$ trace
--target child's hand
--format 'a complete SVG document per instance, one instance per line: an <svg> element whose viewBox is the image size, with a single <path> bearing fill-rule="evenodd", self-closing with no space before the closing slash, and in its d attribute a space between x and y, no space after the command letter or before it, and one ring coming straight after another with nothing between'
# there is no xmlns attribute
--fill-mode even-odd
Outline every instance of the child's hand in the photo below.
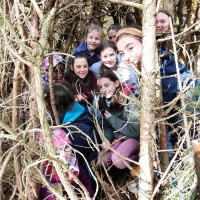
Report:
<svg viewBox="0 0 200 200"><path fill-rule="evenodd" d="M109 149L110 147L110 142L108 141L105 142L104 140L103 143L101 145L102 149L105 150Z"/></svg>
<svg viewBox="0 0 200 200"><path fill-rule="evenodd" d="M111 115L107 110L105 110L104 115L107 120L108 120Z"/></svg>
<svg viewBox="0 0 200 200"><path fill-rule="evenodd" d="M85 99L87 99L87 96L84 94L79 94L75 96L75 100L76 102L80 102L84 100Z"/></svg>

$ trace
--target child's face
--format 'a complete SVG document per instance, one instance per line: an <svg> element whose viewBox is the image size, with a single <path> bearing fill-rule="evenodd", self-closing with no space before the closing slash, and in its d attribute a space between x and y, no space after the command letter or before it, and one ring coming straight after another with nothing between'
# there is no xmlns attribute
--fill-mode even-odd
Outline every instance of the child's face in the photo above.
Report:
<svg viewBox="0 0 200 200"><path fill-rule="evenodd" d="M57 151L59 155L59 159L65 163L68 164L70 158L72 153L71 148L67 146L59 146L59 149L58 147Z"/></svg>
<svg viewBox="0 0 200 200"><path fill-rule="evenodd" d="M142 48L143 48L142 44L135 36L129 35L125 35L121 37L117 43L117 47L123 61L126 65L129 65L134 64L137 68L141 60L142 56Z"/></svg>
<svg viewBox="0 0 200 200"><path fill-rule="evenodd" d="M114 82L112 81L108 78L100 78L97 80L97 84L101 95L105 96L106 98L110 98L115 94L116 90L116 89L119 85L119 81L117 80Z"/></svg>
<svg viewBox="0 0 200 200"><path fill-rule="evenodd" d="M162 13L158 13L156 17L156 35L159 36L160 36L165 33L168 32L170 22L169 21L169 16L164 13L160 12Z"/></svg>
<svg viewBox="0 0 200 200"><path fill-rule="evenodd" d="M84 58L75 58L73 66L71 66L71 70L74 71L74 72L79 78L84 79L85 79L85 78L87 75L89 71L89 66L87 60Z"/></svg>
<svg viewBox="0 0 200 200"><path fill-rule="evenodd" d="M87 48L89 52L91 52L95 50L100 45L101 41L101 34L95 30L93 30L89 32L85 38L85 42L87 43Z"/></svg>
<svg viewBox="0 0 200 200"><path fill-rule="evenodd" d="M57 65L55 65L57 66L53 68L53 81L57 82L61 82L63 80L63 76L65 68L64 64L60 63Z"/></svg>
<svg viewBox="0 0 200 200"><path fill-rule="evenodd" d="M114 30L111 29L108 33L108 37L110 41L114 42L116 46L116 38L117 32L118 31Z"/></svg>
<svg viewBox="0 0 200 200"><path fill-rule="evenodd" d="M109 68L112 69L115 67L116 67L117 63L117 55L116 51L113 48L109 47L107 48L102 51L101 50L100 56L102 63Z"/></svg>

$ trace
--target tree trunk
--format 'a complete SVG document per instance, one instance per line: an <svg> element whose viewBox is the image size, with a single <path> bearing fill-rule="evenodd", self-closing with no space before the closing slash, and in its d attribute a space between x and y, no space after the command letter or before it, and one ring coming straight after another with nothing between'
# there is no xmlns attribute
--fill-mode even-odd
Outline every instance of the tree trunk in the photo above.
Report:
<svg viewBox="0 0 200 200"><path fill-rule="evenodd" d="M12 129L15 130L19 127L19 109L17 108L19 104L19 100L18 95L20 94L19 90L20 84L19 85L21 78L20 80L20 75L17 67L16 66L14 71L13 86L13 100L12 107L13 105L12 114ZM21 199L24 199L24 196L22 192L23 191L21 179L21 164L20 160L21 156L20 155L21 151L20 147L16 147L13 153L14 163L14 168L16 180L16 183L20 196ZM16 142L13 142L13 146L15 146ZM18 67L20 67L19 64L19 62L17 62Z"/></svg>
<svg viewBox="0 0 200 200"><path fill-rule="evenodd" d="M200 145L198 141L196 140L194 141L193 142L193 150L194 154L195 166L197 178L197 196L199 200L200 198Z"/></svg>
<svg viewBox="0 0 200 200"><path fill-rule="evenodd" d="M156 1L144 0L143 3L143 34L143 44L142 69L141 73L142 77L141 99L141 103L140 122L141 126L140 131L140 161L139 159L140 169L139 196L139 200L145 200L150 199L153 191L153 179L154 175L153 168L153 163L155 159L155 110L154 112L155 104L155 68L156 64L155 60L155 53L157 50L155 43L156 43L155 38L155 23L156 5Z"/></svg>
<svg viewBox="0 0 200 200"><path fill-rule="evenodd" d="M34 128L37 127L39 123L38 116L38 111L36 103L36 97L35 84L36 86L34 74L32 67L29 67L28 70L29 72L29 76L30 88L26 88L30 90L29 95L29 102L30 116L32 124L32 127L30 128ZM26 185L26 191L27 199L32 200L37 200L38 198L38 184L33 181L33 178L32 180L27 178ZM31 16L31 22L32 32L31 34L33 38L37 41L38 41L40 36L39 32L39 27L40 21L39 23L39 18L35 9L33 7L33 10ZM36 144L37 141L35 133L30 133L29 136L29 143L33 145ZM31 176L31 170L26 171L27 177ZM32 50L36 48L35 43L31 43ZM31 155L29 155L34 161L34 156L30 151L29 153Z"/></svg>
<svg viewBox="0 0 200 200"><path fill-rule="evenodd" d="M19 114L20 110L18 109L18 105L20 105L20 101L18 97L18 96L20 93L20 83L21 79L19 71L22 67L22 63L19 62L21 61L17 61L16 64L14 72L13 81L13 100L12 107L13 105L12 114L12 129L15 130L19 128L20 124ZM13 153L14 163L14 167L16 179L16 183L20 196L21 199L25 199L23 194L22 191L24 191L21 180L21 157L20 155L21 151L21 147L16 147ZM23 25L19 19L18 20L18 29L21 35L21 39L24 40L28 37L27 36L24 30L24 29ZM21 14L16 1L14 1L16 5L15 12L16 10L16 15L19 16ZM19 51L19 55L22 55L23 53L22 48L20 48ZM13 146L15 146L16 142L13 142Z"/></svg>
<svg viewBox="0 0 200 200"><path fill-rule="evenodd" d="M2 162L3 154L3 140L4 139L0 138L0 159L1 157L0 162L0 171L2 170L2 166L3 160ZM3 190L2 179L0 179L0 200L3 200Z"/></svg>

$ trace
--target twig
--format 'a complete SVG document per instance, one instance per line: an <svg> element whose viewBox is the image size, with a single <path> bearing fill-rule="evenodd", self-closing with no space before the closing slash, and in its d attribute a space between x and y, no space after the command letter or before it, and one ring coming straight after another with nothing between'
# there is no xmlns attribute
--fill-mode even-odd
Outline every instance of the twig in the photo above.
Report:
<svg viewBox="0 0 200 200"><path fill-rule="evenodd" d="M36 10L39 17L41 21L42 21L44 17L42 12L39 7L36 1L35 0L31 0L32 3L35 9Z"/></svg>
<svg viewBox="0 0 200 200"><path fill-rule="evenodd" d="M182 90L181 76L180 73L178 63L178 59L176 47L175 43L175 39L173 29L172 21L171 17L169 17L170 25L171 32L172 36L172 43L175 54L174 55L175 60L176 70L178 76L177 80L178 78L178 84L181 92ZM184 127L188 127L188 124L187 117L185 113L183 113ZM188 134L186 139L187 145L188 149L191 145L190 144L190 138ZM181 95L181 103L184 108L185 108L185 104L186 106L185 101L183 95Z"/></svg>
<svg viewBox="0 0 200 200"><path fill-rule="evenodd" d="M193 28L194 27L199 24L200 20L197 20L194 24L189 27L182 32L176 35L175 34L175 38L177 38L182 35L189 32L189 30ZM173 39L172 38L172 36L168 37L162 39L158 39L158 42L162 42L165 41Z"/></svg>
<svg viewBox="0 0 200 200"><path fill-rule="evenodd" d="M58 112L55 105L55 100L53 86L53 66L54 68L53 63L53 55L48 58L49 60L49 72L48 70L49 76L49 83L50 97L51 107L53 112L54 118L55 116L56 125L59 125L60 124L60 120L59 117ZM49 31L49 52L52 52L53 46L53 36L54 24L55 18L53 18ZM56 4L57 6L57 3Z"/></svg>
<svg viewBox="0 0 200 200"><path fill-rule="evenodd" d="M21 141L19 142L14 146L11 148L7 156L6 157L6 158L3 163L1 167L0 175L0 179L1 181L3 176L5 169L6 171L6 167L8 166L9 159L10 160L13 153L16 147L20 146L24 141Z"/></svg>
<svg viewBox="0 0 200 200"><path fill-rule="evenodd" d="M111 179L111 178L108 173L105 167L104 163L102 163L102 165L106 174L106 176L107 176L110 183L115 193L119 199L120 199L120 198L119 194L118 194L116 189L114 185L112 180Z"/></svg>
<svg viewBox="0 0 200 200"><path fill-rule="evenodd" d="M108 193L110 192L106 192L108 191L104 188L108 188L110 191L110 185L104 181L103 180L100 176L97 170L94 171L97 178L97 179L101 185L105 193L108 197L109 200L113 200L112 196Z"/></svg>
<svg viewBox="0 0 200 200"><path fill-rule="evenodd" d="M155 195L156 195L157 192L159 188L163 182L169 171L175 160L180 152L185 141L186 137L188 137L189 131L191 127L192 123L191 121L188 126L185 130L185 134L179 147L174 156L165 172L156 186L151 197L151 200L153 200Z"/></svg>
<svg viewBox="0 0 200 200"><path fill-rule="evenodd" d="M142 10L143 8L142 4L132 2L125 0L109 0L110 2L115 3L122 4L128 6L134 7L139 9Z"/></svg>

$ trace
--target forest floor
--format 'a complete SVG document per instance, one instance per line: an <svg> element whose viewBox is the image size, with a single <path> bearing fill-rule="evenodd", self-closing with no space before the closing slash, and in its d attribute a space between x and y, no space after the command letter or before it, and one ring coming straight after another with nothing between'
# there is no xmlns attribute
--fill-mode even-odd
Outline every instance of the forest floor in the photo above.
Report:
<svg viewBox="0 0 200 200"><path fill-rule="evenodd" d="M136 195L128 190L128 185L131 183L137 182L136 181L130 174L130 170L128 169L117 169L116 167L112 167L108 172L109 175L112 182L116 189L116 191L115 193L111 185L110 187L112 188L107 189L109 188L104 189L101 185L100 187L98 195L96 199L101 200L105 200L109 199L108 196L105 191L113 191L113 193L109 195L114 198L112 199L129 200L135 200L137 199ZM99 171L104 182L105 181L106 183L110 183L110 182L106 175L106 174L103 169L100 168ZM118 193L119 196L118 197L116 193ZM112 184L108 184L110 185Z"/></svg>

